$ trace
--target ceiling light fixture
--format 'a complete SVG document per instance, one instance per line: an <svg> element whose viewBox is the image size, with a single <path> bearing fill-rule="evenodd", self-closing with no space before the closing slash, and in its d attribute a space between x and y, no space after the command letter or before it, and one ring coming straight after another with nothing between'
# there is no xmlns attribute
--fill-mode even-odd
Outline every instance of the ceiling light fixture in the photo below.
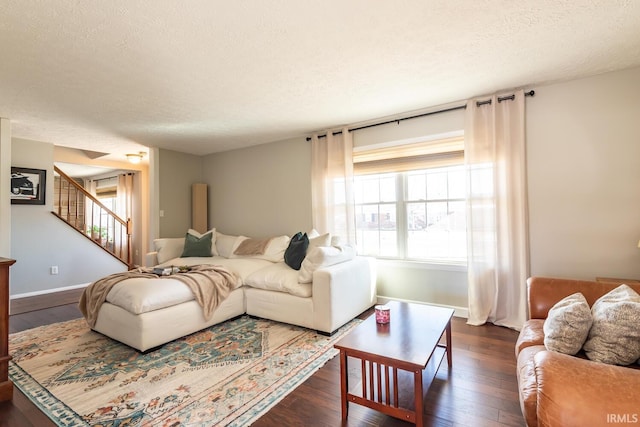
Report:
<svg viewBox="0 0 640 427"><path fill-rule="evenodd" d="M130 163L135 164L139 164L141 161L145 153L144 152L140 152L136 154L126 154L127 159Z"/></svg>

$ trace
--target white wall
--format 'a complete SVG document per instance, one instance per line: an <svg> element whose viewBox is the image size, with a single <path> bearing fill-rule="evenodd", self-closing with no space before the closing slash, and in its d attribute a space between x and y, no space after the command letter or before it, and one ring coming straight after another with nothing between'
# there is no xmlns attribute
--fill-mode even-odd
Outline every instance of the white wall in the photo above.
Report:
<svg viewBox="0 0 640 427"><path fill-rule="evenodd" d="M159 237L182 237L191 226L191 185L202 181L202 157L174 151L161 149L158 154L159 209L163 214L159 219Z"/></svg>
<svg viewBox="0 0 640 427"><path fill-rule="evenodd" d="M215 154L204 157L203 164L203 181L209 184L209 224L225 234L242 234L252 237L265 237L284 234L291 235L299 231L308 231L311 227L310 162L311 150L310 143L303 138L299 138Z"/></svg>
<svg viewBox="0 0 640 427"><path fill-rule="evenodd" d="M598 276L640 279L640 251L637 247L640 236L640 68L636 68L568 82L536 87L536 97L527 99L527 133L531 270L532 275L554 276L593 279Z"/></svg>
<svg viewBox="0 0 640 427"><path fill-rule="evenodd" d="M47 170L46 182L45 205L11 205L11 257L17 260L10 270L10 296L44 292L71 286L85 284L112 273L126 270L126 267L68 226L53 215L53 144L17 139L12 140L12 166ZM49 269L53 265L59 266L59 275L51 275Z"/></svg>

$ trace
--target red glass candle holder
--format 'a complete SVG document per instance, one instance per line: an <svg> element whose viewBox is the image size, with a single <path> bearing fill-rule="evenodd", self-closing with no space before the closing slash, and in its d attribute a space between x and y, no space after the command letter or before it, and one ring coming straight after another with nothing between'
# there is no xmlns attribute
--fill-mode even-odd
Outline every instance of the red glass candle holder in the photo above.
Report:
<svg viewBox="0 0 640 427"><path fill-rule="evenodd" d="M384 305L377 305L376 307L375 305L375 310L376 322L379 324L388 324L390 321L390 308Z"/></svg>

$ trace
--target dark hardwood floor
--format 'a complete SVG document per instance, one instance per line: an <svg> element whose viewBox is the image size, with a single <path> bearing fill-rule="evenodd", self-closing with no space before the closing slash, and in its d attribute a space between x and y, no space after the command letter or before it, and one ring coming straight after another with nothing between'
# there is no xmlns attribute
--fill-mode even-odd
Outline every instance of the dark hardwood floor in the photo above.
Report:
<svg viewBox="0 0 640 427"><path fill-rule="evenodd" d="M515 369L514 345L517 337L517 331L491 325L477 327L466 325L465 319L455 318L452 323L453 368L448 371L445 360L430 385L425 395L425 426L523 426L524 422L519 405ZM343 424L341 417L339 371L339 358L335 357L305 382L287 396L253 425L257 427L312 426L410 426L410 424L354 404L349 404L349 417ZM13 401L0 403L0 426L23 427L55 427L53 423L28 400L15 386ZM74 304L61 306L10 316L10 334L39 326L80 317L80 313Z"/></svg>

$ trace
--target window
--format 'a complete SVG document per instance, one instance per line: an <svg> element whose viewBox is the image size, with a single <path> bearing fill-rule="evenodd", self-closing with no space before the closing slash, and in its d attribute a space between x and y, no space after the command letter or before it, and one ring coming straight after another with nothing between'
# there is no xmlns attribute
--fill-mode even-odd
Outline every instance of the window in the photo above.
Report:
<svg viewBox="0 0 640 427"><path fill-rule="evenodd" d="M117 186L118 178L116 177L97 179L96 185L95 196L102 205L112 212L116 212L117 206ZM93 209L93 227L95 232L99 233L101 239L105 241L112 242L115 235L115 221L112 216L102 209Z"/></svg>
<svg viewBox="0 0 640 427"><path fill-rule="evenodd" d="M439 152L434 156L421 156L420 161L401 158L399 162L394 164L393 159L384 158L383 165L370 163L359 166L356 159L354 185L357 247L360 254L380 257L444 263L466 263L466 179L460 150L454 150L457 154ZM432 150L434 144L428 144Z"/></svg>

